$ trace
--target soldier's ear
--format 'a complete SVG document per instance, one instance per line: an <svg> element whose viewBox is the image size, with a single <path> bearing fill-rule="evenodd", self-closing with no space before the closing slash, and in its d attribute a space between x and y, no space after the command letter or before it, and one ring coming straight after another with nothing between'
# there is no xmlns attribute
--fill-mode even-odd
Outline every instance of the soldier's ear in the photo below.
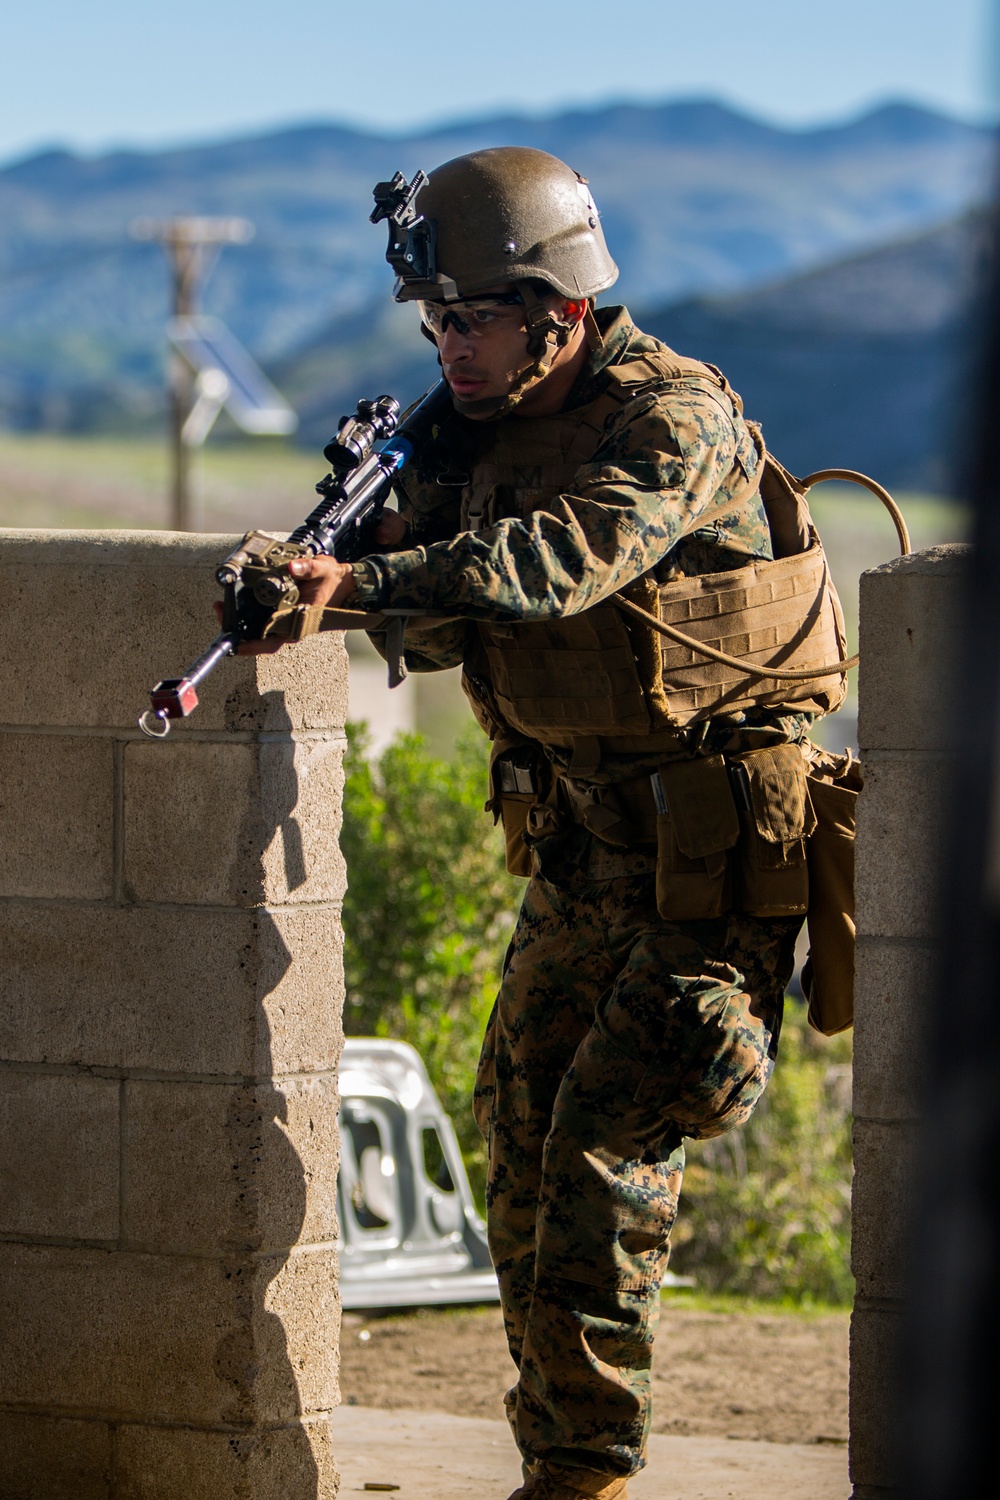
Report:
<svg viewBox="0 0 1000 1500"><path fill-rule="evenodd" d="M565 300L563 307L562 317L564 322L573 326L581 322L586 313L588 304L586 299Z"/></svg>

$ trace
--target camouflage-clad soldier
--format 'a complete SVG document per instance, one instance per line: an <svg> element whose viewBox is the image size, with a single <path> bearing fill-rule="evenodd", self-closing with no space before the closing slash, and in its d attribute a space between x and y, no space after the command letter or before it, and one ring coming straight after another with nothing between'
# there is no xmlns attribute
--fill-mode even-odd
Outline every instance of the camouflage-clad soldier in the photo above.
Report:
<svg viewBox="0 0 1000 1500"><path fill-rule="evenodd" d="M293 563L306 603L410 612L402 647L411 672L461 666L473 709L492 740L491 805L504 822L511 866L530 876L481 1060L474 1108L489 1145L488 1222L510 1349L520 1375L506 1406L526 1471L519 1498L616 1500L645 1460L652 1343L684 1161L683 1138L715 1135L747 1120L772 1070L795 940L805 902L806 730L840 696L840 678L749 679L725 660L804 662L831 661L827 597L809 598L773 558L762 493L763 447L723 376L638 332L622 307L595 311L593 298L617 277L585 179L543 152L508 147L447 162L389 217L397 300L417 300L455 408L399 485L400 512L382 520L377 554L352 567L322 556ZM707 662L659 630L680 617L724 654Z"/></svg>

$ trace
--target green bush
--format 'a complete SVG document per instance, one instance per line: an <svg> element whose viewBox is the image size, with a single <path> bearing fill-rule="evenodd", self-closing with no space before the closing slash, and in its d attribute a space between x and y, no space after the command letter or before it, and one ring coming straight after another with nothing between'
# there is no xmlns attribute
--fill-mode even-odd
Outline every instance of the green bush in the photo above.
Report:
<svg viewBox="0 0 1000 1500"><path fill-rule="evenodd" d="M523 885L505 872L502 837L485 811L487 744L478 728L461 738L448 762L432 756L420 736L399 735L375 761L369 758L366 731L354 724L350 726L342 846L348 868L348 888L344 906L346 995L345 1028L348 1034L401 1038L416 1046L455 1126L476 1196L482 1202L485 1178L485 1151L471 1114L472 1091L482 1034L494 1000Z"/></svg>
<svg viewBox="0 0 1000 1500"><path fill-rule="evenodd" d="M370 759L364 729L350 726L342 844L350 875L344 910L347 1032L404 1039L418 1048L456 1128L476 1197L482 1203L485 1161L470 1105L480 1040L493 1002L523 883L505 874L502 838L484 813L486 746L478 731L471 731L448 761L434 757L419 736L401 735L376 759ZM849 1036L826 1041L809 1031L800 1002L789 1001L775 1075L757 1112L744 1129L705 1143L689 1143L681 1212L674 1238L673 1269L695 1277L701 1289L792 1300L841 1303L850 1299L852 1285L848 1265L850 1169Z"/></svg>
<svg viewBox="0 0 1000 1500"><path fill-rule="evenodd" d="M849 1267L851 1152L850 1077L850 1034L825 1040L808 1027L802 1002L788 1000L777 1063L769 1088L751 1119L741 1130L704 1142L689 1141L680 1212L673 1239L672 1270L694 1276L700 1289L803 1302L848 1303L854 1291Z"/></svg>

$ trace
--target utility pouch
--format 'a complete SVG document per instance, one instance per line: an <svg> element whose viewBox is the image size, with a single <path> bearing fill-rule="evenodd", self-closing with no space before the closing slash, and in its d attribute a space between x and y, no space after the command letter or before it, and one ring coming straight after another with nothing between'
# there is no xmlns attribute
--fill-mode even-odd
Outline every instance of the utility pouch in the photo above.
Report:
<svg viewBox="0 0 1000 1500"><path fill-rule="evenodd" d="M809 1024L824 1035L833 1035L853 1025L855 933L854 878L854 846L857 797L862 783L859 764L848 756L837 765L831 757L818 757L808 774L809 791L818 822L808 840L809 896L808 916L809 954L800 978L808 1005Z"/></svg>
<svg viewBox="0 0 1000 1500"><path fill-rule="evenodd" d="M705 919L721 915L731 905L728 852L739 839L740 824L723 756L717 755L667 764L650 778L657 812L656 900L660 916L677 921Z"/></svg>
<svg viewBox="0 0 1000 1500"><path fill-rule="evenodd" d="M509 874L528 878L532 868L531 852L524 838L532 808L541 802L541 779L542 767L537 751L531 746L519 745L512 748L496 747L490 768L490 799L486 806L503 825L506 849L505 863Z"/></svg>
<svg viewBox="0 0 1000 1500"><path fill-rule="evenodd" d="M806 762L799 745L783 744L755 750L732 758L730 772L743 826L735 872L735 906L747 914L766 917L791 916L807 912L809 893L806 840L817 824L808 794Z"/></svg>

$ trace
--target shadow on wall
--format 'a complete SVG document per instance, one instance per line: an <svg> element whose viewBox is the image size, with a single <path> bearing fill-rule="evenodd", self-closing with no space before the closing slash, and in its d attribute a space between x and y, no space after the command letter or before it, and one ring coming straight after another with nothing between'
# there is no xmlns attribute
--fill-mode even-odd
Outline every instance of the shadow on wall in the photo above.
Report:
<svg viewBox="0 0 1000 1500"><path fill-rule="evenodd" d="M271 1028L265 1001L283 983L293 961L275 918L261 904L256 910L258 955L268 955L258 972L259 999L254 1020L255 1082L232 1090L224 1125L232 1150L231 1222L222 1244L234 1257L224 1274L235 1286L234 1296L240 1315L235 1327L218 1341L214 1371L232 1392L222 1416L226 1422L252 1429L231 1439L230 1447L239 1469L245 1470L252 1492L269 1490L276 1480L286 1500L319 1500L319 1471L309 1438L300 1420L309 1413L289 1353L284 1321L267 1305L275 1292L281 1301L281 1278L305 1223L307 1200L305 1166L290 1138L288 1097L274 1082ZM300 797L291 722L280 691L261 695L259 720L269 726L265 753L288 759L280 774L268 777L274 796L258 796L249 817L257 824L247 830L250 844L263 853L278 841L288 894L300 889L308 879L303 834L296 813ZM262 870L258 890L246 898L264 903L269 895Z"/></svg>

